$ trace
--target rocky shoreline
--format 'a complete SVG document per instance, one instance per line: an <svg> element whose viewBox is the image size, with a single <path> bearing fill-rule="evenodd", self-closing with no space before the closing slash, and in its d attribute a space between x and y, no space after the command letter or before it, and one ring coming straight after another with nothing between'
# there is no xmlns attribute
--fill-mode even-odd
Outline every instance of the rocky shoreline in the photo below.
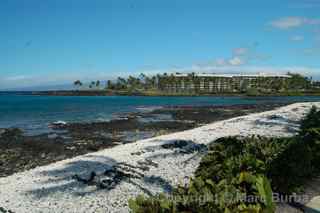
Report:
<svg viewBox="0 0 320 213"><path fill-rule="evenodd" d="M314 89L312 90L296 92L278 92L268 93L249 95L243 92L234 92L214 93L200 94L178 93L173 93L169 94L163 91L136 91L130 92L132 91L110 90L62 90L40 91L14 91L10 92L4 91L0 91L0 95L11 94L23 95L44 96L150 96L179 97L195 97L199 96L218 97L234 96L241 97L249 97L284 96L293 96L291 95L298 96L319 96L319 89Z"/></svg>
<svg viewBox="0 0 320 213"><path fill-rule="evenodd" d="M313 105L320 107L320 102L317 103L299 103L260 113L256 113L220 121L189 130L173 133L125 144L79 156L11 175L0 179L0 207L17 212L52 212L53 208L57 212L129 212L128 205L128 200L142 194L147 195L156 194L160 192L169 192L174 187L180 184L187 184L197 168L202 157L206 152L206 146L219 138L230 136L246 136L257 135L265 137L291 137L299 131L299 121L310 109ZM277 212L292 212L286 210L290 207L286 205Z"/></svg>
<svg viewBox="0 0 320 213"><path fill-rule="evenodd" d="M157 109L151 111L130 113L122 115L116 119L106 122L84 123L72 123L53 127L56 132L34 136L30 136L24 135L22 130L18 129L0 129L0 148L2 151L0 155L0 177L8 176L18 172L25 171L36 167L46 165L58 161L93 152L113 147L120 144L130 143L136 141L161 135L190 129L214 122L235 117L274 109L287 104L260 104L258 105L211 106L203 106L199 107L187 106L172 107Z"/></svg>

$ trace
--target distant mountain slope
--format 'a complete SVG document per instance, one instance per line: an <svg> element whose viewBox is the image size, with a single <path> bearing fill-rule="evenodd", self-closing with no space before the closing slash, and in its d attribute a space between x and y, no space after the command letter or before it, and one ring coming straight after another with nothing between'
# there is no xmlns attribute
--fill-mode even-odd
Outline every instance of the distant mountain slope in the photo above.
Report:
<svg viewBox="0 0 320 213"><path fill-rule="evenodd" d="M50 91L63 90L65 91L70 90L74 90L77 88L71 83L64 83L66 84L61 84L43 85L36 86L22 87L17 87L6 89L0 89L0 91ZM100 80L100 88L104 88L107 82L108 81L102 80ZM88 88L89 90L89 86L90 82L84 82L82 88L83 89Z"/></svg>
<svg viewBox="0 0 320 213"><path fill-rule="evenodd" d="M24 87L20 87L1 90L4 91L45 91L62 90L73 90L76 88L71 84L62 84L60 85L50 85L36 86Z"/></svg>

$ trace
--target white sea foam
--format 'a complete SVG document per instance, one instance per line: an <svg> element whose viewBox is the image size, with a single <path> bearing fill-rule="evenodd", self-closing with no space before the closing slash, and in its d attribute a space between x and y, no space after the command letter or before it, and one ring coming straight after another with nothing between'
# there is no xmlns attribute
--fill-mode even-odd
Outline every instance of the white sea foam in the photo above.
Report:
<svg viewBox="0 0 320 213"><path fill-rule="evenodd" d="M150 112L158 109L162 109L164 107L162 106L140 106L135 108L138 110L144 112Z"/></svg>

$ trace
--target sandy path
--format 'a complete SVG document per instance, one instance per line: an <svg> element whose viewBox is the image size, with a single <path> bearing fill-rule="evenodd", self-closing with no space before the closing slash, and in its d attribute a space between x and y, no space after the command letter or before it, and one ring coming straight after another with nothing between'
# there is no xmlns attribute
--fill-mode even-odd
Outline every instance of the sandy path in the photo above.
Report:
<svg viewBox="0 0 320 213"><path fill-rule="evenodd" d="M245 136L255 134L267 136L289 136L295 134L299 126L298 122L313 104L320 107L320 102L317 103L302 103L294 104L271 111L244 116L210 124L199 128L162 136L119 146L101 151L58 162L47 166L37 168L0 179L0 206L16 212L128 212L127 202L129 198L142 193L154 193L171 190L169 187L182 183L194 172L198 165L202 154L197 152L190 153L190 148L201 148L200 144L207 144L216 139L224 136L241 135ZM142 173L144 177L131 178L120 182L112 189L98 190L95 185L89 186L76 181L72 177L75 173L85 177L92 171L102 173L113 165L119 165L119 163L127 163L121 167L137 177ZM164 144L171 143L176 140L189 140L189 145L181 149L161 146ZM142 165L149 168L141 168Z"/></svg>

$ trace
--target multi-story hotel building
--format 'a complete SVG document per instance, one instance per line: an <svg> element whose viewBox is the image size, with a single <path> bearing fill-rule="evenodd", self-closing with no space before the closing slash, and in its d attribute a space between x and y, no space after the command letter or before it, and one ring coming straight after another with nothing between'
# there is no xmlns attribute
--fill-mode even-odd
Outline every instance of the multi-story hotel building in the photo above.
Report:
<svg viewBox="0 0 320 213"><path fill-rule="evenodd" d="M189 74L183 73L177 73L173 74L167 75L162 75L159 80L159 88L164 91L171 92L186 92L209 93L232 92L242 92L246 91L250 88L257 88L269 90L274 89L278 89L285 85L290 77L289 75L273 74L265 74L261 73L257 74L216 74L194 73Z"/></svg>

